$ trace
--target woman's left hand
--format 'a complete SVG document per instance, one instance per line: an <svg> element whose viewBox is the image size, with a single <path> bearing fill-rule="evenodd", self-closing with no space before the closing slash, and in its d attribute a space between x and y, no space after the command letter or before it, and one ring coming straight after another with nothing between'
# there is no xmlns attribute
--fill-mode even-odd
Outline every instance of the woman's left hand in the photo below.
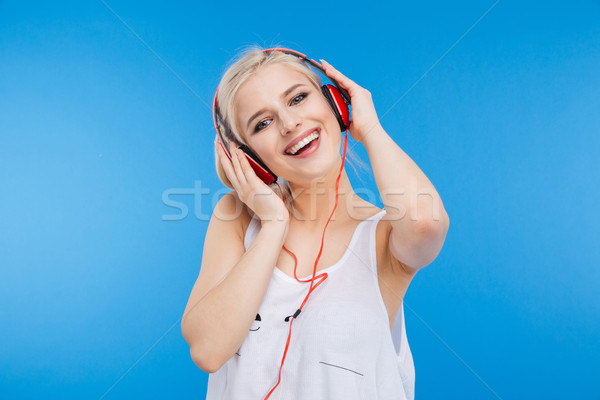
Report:
<svg viewBox="0 0 600 400"><path fill-rule="evenodd" d="M350 96L352 116L352 120L348 129L353 139L359 142L363 142L364 138L373 130L379 127L380 123L373 103L371 94L367 89L363 88L345 76L324 60L320 60L322 66L325 71L327 76L334 79L341 87L347 91Z"/></svg>

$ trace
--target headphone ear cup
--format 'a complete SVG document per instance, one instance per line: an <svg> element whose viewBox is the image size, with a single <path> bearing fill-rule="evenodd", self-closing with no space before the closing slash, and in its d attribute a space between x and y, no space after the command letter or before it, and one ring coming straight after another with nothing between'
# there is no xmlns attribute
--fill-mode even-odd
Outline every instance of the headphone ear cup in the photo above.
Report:
<svg viewBox="0 0 600 400"><path fill-rule="evenodd" d="M258 177L266 184L269 185L275 182L278 178L260 159L248 146L243 144L239 147L244 153L244 155L255 172Z"/></svg>
<svg viewBox="0 0 600 400"><path fill-rule="evenodd" d="M341 93L338 88L330 84L328 84L321 87L322 92L330 105L337 119L340 126L342 132L348 129L350 122L350 113L347 101Z"/></svg>

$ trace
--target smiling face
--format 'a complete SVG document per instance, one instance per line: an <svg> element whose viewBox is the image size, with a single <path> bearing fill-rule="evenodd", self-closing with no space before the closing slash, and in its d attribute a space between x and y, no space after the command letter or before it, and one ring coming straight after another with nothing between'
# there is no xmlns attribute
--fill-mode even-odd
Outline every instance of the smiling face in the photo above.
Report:
<svg viewBox="0 0 600 400"><path fill-rule="evenodd" d="M237 130L249 146L267 165L276 174L289 182L300 183L307 183L325 176L340 158L339 153L341 134L339 125L332 110L322 93L306 75L287 65L279 63L265 66L260 69L240 86L234 98ZM285 150L307 133L310 140L318 134L318 139L294 156L290 155Z"/></svg>

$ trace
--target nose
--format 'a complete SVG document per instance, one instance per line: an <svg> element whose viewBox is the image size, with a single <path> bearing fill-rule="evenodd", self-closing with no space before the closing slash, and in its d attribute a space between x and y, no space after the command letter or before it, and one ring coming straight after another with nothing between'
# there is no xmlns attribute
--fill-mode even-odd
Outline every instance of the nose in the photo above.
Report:
<svg viewBox="0 0 600 400"><path fill-rule="evenodd" d="M288 109L281 112L281 131L282 135L287 135L294 132L301 126L302 122L301 116L292 110Z"/></svg>

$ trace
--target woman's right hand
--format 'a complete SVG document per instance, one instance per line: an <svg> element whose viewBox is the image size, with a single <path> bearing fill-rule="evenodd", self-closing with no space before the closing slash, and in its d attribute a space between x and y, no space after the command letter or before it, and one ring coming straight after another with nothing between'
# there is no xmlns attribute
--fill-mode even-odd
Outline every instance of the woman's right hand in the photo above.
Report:
<svg viewBox="0 0 600 400"><path fill-rule="evenodd" d="M267 185L257 176L242 151L236 147L234 143L229 143L229 148L231 156L231 161L222 147L218 138L215 143L220 161L227 176L242 202L248 206L260 219L262 223L273 221L286 224L289 224L289 213L282 199Z"/></svg>

